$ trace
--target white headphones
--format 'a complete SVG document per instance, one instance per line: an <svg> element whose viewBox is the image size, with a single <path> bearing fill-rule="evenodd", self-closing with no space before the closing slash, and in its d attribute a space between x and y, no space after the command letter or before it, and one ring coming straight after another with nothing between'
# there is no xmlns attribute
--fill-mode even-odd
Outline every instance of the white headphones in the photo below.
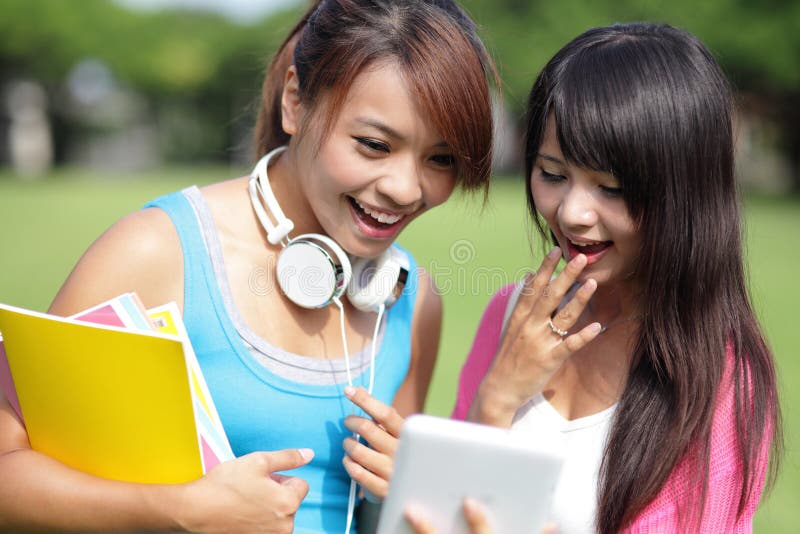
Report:
<svg viewBox="0 0 800 534"><path fill-rule="evenodd" d="M352 263L342 248L335 241L324 235L309 232L290 239L289 234L294 228L294 224L283 213L270 187L268 175L268 168L271 160L288 148L284 145L269 152L256 165L249 180L249 194L256 215L266 231L268 241L274 245L281 244L283 248L279 255L276 270L279 285L284 293L291 301L304 308L320 308L335 302L346 292L349 302L359 310L376 312L382 305L387 308L396 302L403 290L408 277L409 263L407 256L396 248L390 247L376 259L358 258ZM276 223L272 223L264 208L264 204Z"/></svg>

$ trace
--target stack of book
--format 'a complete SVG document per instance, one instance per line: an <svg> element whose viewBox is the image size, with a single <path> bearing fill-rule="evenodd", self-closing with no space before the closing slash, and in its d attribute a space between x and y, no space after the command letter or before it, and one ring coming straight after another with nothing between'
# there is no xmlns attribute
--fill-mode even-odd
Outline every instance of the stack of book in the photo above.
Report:
<svg viewBox="0 0 800 534"><path fill-rule="evenodd" d="M171 303L146 311L135 294L127 293L69 318L64 318L0 304L0 389L25 425L32 448L79 470L109 479L145 483L181 483L196 479L218 464L234 456L176 305Z"/></svg>

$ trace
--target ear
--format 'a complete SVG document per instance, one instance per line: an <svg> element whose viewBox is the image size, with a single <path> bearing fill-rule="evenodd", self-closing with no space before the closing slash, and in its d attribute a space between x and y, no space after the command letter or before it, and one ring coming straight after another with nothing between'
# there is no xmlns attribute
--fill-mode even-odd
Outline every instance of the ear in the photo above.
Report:
<svg viewBox="0 0 800 534"><path fill-rule="evenodd" d="M289 135L295 135L299 128L300 121L302 117L303 109L299 93L299 81L295 66L293 64L287 69L281 98L281 115L282 127L285 133Z"/></svg>

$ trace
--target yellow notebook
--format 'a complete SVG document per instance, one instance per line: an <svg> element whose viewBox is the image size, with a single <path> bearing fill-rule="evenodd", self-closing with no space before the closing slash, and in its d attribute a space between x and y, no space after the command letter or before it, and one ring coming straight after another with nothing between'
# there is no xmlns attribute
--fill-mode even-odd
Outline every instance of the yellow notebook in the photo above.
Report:
<svg viewBox="0 0 800 534"><path fill-rule="evenodd" d="M32 448L84 472L112 479L148 483L179 483L199 478L203 473L203 448L187 363L185 341L177 336L92 324L39 313L0 304L0 325L9 367Z"/></svg>

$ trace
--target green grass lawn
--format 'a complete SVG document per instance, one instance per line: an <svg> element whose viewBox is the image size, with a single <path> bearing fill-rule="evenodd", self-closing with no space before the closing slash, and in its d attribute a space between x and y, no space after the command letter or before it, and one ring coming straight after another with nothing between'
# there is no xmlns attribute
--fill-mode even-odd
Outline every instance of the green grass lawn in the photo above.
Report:
<svg viewBox="0 0 800 534"><path fill-rule="evenodd" d="M169 169L144 176L120 175L107 176L75 170L63 171L40 182L21 183L0 172L0 302L45 311L68 272L89 244L117 219L155 197L194 183L200 184L235 176L236 172L222 168ZM537 245L531 250L522 181L510 179L497 181L485 208L478 198L455 198L413 223L399 241L413 252L419 264L428 269L438 284L445 303L444 329L439 358L425 411L447 416L453 405L459 368L467 353L480 315L491 294L503 285L519 279L525 270L537 267L542 252ZM746 204L747 256L754 304L773 348L778 363L787 450L778 484L756 516L755 528L757 532L792 533L797 531L797 503L800 496L800 452L798 448L800 388L794 387L794 379L800 379L800 328L793 310L800 297L800 285L796 280L800 258L800 199L749 198Z"/></svg>

